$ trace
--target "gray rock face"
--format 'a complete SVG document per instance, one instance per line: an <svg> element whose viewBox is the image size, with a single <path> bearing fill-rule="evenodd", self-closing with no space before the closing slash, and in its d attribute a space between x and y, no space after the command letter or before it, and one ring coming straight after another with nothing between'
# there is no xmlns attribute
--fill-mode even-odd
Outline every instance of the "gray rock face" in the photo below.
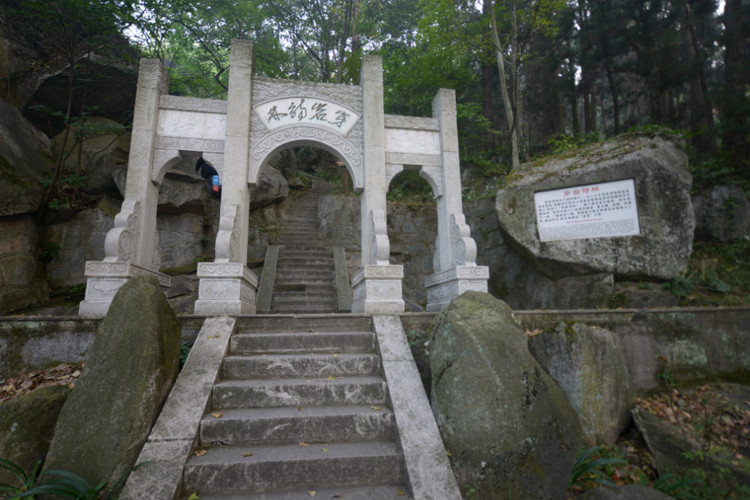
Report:
<svg viewBox="0 0 750 500"><path fill-rule="evenodd" d="M575 157L549 161L542 165L526 164L509 175L507 186L497 193L496 208L501 229L507 242L546 276L556 280L564 277L603 273L611 273L619 277L669 279L685 271L691 250L695 222L690 197L691 178L687 170L687 157L681 145L674 141L659 137L617 139L587 149ZM540 242L537 229L534 193L538 191L627 179L635 179L637 203L641 234L637 236Z"/></svg>
<svg viewBox="0 0 750 500"><path fill-rule="evenodd" d="M446 448L451 454L459 484L472 484L484 498L512 498L516 499L563 498L579 445L581 431L575 412L558 386L529 353L526 346L526 336L512 317L512 312L508 306L487 294L466 292L451 303L433 322L430 362L432 377L431 402Z"/></svg>
<svg viewBox="0 0 750 500"><path fill-rule="evenodd" d="M43 275L43 268L36 258L38 247L38 239L36 226L30 216L19 216L0 219L0 314L39 303L48 298L48 286Z"/></svg>
<svg viewBox="0 0 750 500"><path fill-rule="evenodd" d="M69 470L82 476L93 485L105 479L111 485L134 464L177 374L179 364L180 326L157 281L153 276L139 276L128 281L117 293L88 353L86 366L72 393L61 410L44 468Z"/></svg>
<svg viewBox="0 0 750 500"><path fill-rule="evenodd" d="M743 239L750 239L750 202L747 196L739 185L718 185L712 187L708 190L697 195L693 199L693 205L696 219L695 236L696 240L714 240L722 242L726 242Z"/></svg>
<svg viewBox="0 0 750 500"><path fill-rule="evenodd" d="M104 241L107 233L113 226L113 218L105 213L101 208L91 208L78 213L74 218L63 223L48 226L45 232L44 239L59 246L58 257L47 264L47 275L50 286L55 289L85 284L86 280L84 273L86 260L96 261L104 259Z"/></svg>
<svg viewBox="0 0 750 500"><path fill-rule="evenodd" d="M622 346L617 336L608 330L577 323L570 325L559 323L555 328L531 337L528 342L529 351L560 387L577 413L581 424L585 447L600 444L614 444L618 437L628 424L630 409L630 393L626 364Z"/></svg>
<svg viewBox="0 0 750 500"><path fill-rule="evenodd" d="M126 169L130 142L130 133L126 132L123 126L110 119L98 117L94 117L69 128L66 140L64 131L52 139L53 149L56 155L61 152L65 140L66 167L74 169L87 176L86 181L86 190L91 193L96 194L108 193L116 190L113 173L116 168Z"/></svg>
<svg viewBox="0 0 750 500"><path fill-rule="evenodd" d="M277 170L267 165L261 170L258 182L255 186L251 186L249 191L250 195L250 210L256 210L281 201L286 198L289 192L289 184L285 177Z"/></svg>
<svg viewBox="0 0 750 500"><path fill-rule="evenodd" d="M56 420L65 400L71 392L67 385L57 385L37 389L25 395L0 403L0 458L12 461L21 467L26 473L30 474L36 462L44 458L48 450ZM0 471L0 483L16 485L17 480L5 471Z"/></svg>
<svg viewBox="0 0 750 500"><path fill-rule="evenodd" d="M52 163L50 140L23 117L20 111L0 98L0 216L28 213L36 209L41 202L43 195L42 180L49 174Z"/></svg>

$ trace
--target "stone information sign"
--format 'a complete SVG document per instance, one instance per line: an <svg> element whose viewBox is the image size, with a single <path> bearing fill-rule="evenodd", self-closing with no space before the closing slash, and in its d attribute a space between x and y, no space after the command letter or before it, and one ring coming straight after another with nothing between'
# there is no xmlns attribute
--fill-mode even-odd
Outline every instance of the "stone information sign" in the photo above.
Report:
<svg viewBox="0 0 750 500"><path fill-rule="evenodd" d="M539 236L542 242L561 240L580 239L638 235L640 232L635 194L635 184L633 179L624 180L587 185L569 187L561 189L538 192L534 195Z"/></svg>

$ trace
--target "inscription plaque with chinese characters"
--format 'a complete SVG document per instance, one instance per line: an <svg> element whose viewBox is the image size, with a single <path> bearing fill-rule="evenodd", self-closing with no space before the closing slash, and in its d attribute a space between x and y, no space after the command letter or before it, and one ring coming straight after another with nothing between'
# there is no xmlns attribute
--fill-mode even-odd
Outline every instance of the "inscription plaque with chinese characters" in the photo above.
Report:
<svg viewBox="0 0 750 500"><path fill-rule="evenodd" d="M542 242L561 240L640 235L635 192L635 184L633 179L624 180L572 187L554 190L537 192L534 196L539 236Z"/></svg>
<svg viewBox="0 0 750 500"><path fill-rule="evenodd" d="M255 109L256 114L261 118L266 128L270 131L284 126L296 124L301 125L317 125L334 131L346 137L361 116L352 110L335 103L320 99L300 97L298 98L288 98L276 100L259 105Z"/></svg>

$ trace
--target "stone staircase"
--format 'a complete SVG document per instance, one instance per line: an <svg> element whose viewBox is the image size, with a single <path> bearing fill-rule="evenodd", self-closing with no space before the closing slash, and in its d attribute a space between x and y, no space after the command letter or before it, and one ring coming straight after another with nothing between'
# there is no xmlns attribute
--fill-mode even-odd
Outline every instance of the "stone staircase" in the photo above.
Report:
<svg viewBox="0 0 750 500"><path fill-rule="evenodd" d="M325 247L320 240L317 221L318 201L320 196L331 191L331 184L315 180L311 190L293 204L289 212L287 220L279 237L280 248L272 297L270 313L319 313L336 312L338 308L338 300L335 282L335 271L334 256L332 248Z"/></svg>
<svg viewBox="0 0 750 500"><path fill-rule="evenodd" d="M269 316L239 319L237 331L229 340L229 352L223 360L218 381L214 384L208 410L200 421L197 452L186 462L181 490L184 499L195 493L203 500L276 499L309 498L315 494L320 498L347 498L398 499L409 498L404 456L398 442L398 435L371 317L350 315Z"/></svg>

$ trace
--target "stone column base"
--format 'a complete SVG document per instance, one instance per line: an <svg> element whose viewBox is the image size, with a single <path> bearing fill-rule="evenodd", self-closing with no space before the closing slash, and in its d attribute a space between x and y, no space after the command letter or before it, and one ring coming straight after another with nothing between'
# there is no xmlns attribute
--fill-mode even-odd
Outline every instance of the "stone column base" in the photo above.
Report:
<svg viewBox="0 0 750 500"><path fill-rule="evenodd" d="M170 276L126 262L87 261L85 265L85 275L87 279L85 298L79 305L79 317L93 319L104 318L116 293L130 278L143 274L152 274L157 278L163 288L169 288L171 284Z"/></svg>
<svg viewBox="0 0 750 500"><path fill-rule="evenodd" d="M254 273L241 263L216 263L204 262L198 264L197 275L200 279L199 290L199 297L195 304L195 314L214 316L249 314L256 314L256 294L258 286L258 280Z"/></svg>
<svg viewBox="0 0 750 500"><path fill-rule="evenodd" d="M440 311L449 305L452 300L467 291L488 292L489 270L487 266L457 266L451 269L425 277L425 285L427 289L428 301L426 308L427 312L435 312Z"/></svg>
<svg viewBox="0 0 750 500"><path fill-rule="evenodd" d="M403 265L368 265L359 269L352 278L353 297L351 313L378 314L398 314L404 312L405 306L402 295Z"/></svg>

